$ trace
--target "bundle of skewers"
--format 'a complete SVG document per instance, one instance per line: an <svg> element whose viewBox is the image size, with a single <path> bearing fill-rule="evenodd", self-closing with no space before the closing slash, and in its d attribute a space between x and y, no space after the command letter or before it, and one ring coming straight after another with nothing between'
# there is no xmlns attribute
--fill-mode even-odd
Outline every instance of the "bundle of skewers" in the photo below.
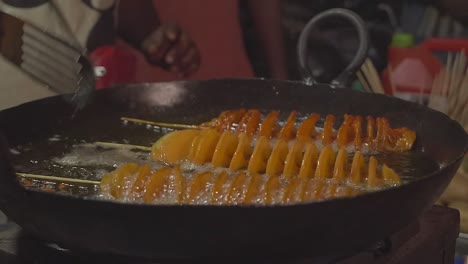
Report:
<svg viewBox="0 0 468 264"><path fill-rule="evenodd" d="M466 56L464 51L456 54L457 55L449 54L446 66L442 69L433 82L432 89L429 99L428 106L434 109L442 112L458 122L468 131L468 73ZM459 210L461 215L461 232L468 233L468 159L465 157L463 164L446 190L439 200L439 203Z"/></svg>
<svg viewBox="0 0 468 264"><path fill-rule="evenodd" d="M468 82L467 59L464 51L463 51L455 55L449 54L447 64L434 79L431 92L429 99L428 106L434 109L442 112L448 115L459 123L468 130Z"/></svg>
<svg viewBox="0 0 468 264"><path fill-rule="evenodd" d="M383 87L379 74L371 59L367 58L361 68L356 74L360 83L361 83L365 92L374 93L384 94L385 93Z"/></svg>

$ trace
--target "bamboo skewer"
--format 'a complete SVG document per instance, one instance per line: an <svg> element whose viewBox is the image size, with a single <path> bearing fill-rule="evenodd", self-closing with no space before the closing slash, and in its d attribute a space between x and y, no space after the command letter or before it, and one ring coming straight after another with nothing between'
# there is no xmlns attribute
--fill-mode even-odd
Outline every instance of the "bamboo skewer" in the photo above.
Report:
<svg viewBox="0 0 468 264"><path fill-rule="evenodd" d="M363 75L368 82L368 85L371 91L375 93L377 92L376 90L377 88L375 84L375 79L372 75L368 67L367 61L367 59L363 65L362 64L361 70L363 74Z"/></svg>
<svg viewBox="0 0 468 264"><path fill-rule="evenodd" d="M385 92L378 73L374 65L371 60L367 58L362 66L361 65L360 71L357 72L357 76L359 80L363 85L364 87L368 92L375 93L385 94Z"/></svg>
<svg viewBox="0 0 468 264"><path fill-rule="evenodd" d="M449 110L449 114L455 116L456 111L460 103L461 97L464 91L463 87L466 87L465 81L467 76L464 76L465 72L466 64L466 58L464 50L463 52L459 53L459 60L455 67L452 77L453 84L451 85L453 89L449 95L449 105L451 106ZM463 103L463 99L461 102Z"/></svg>
<svg viewBox="0 0 468 264"><path fill-rule="evenodd" d="M362 73L359 71L356 73L359 80L363 86L364 90L367 92L371 93L373 92L366 80Z"/></svg>
<svg viewBox="0 0 468 264"><path fill-rule="evenodd" d="M467 86L468 79L468 74L466 70L465 70L467 66L467 60L465 52L463 50L462 62L462 66L461 64L459 73L460 74L459 78L458 82L459 81L458 85L459 89L458 93L453 97L455 98L455 102L454 104L455 106L459 105L459 100L463 98L462 96L463 96L468 88L466 88Z"/></svg>
<svg viewBox="0 0 468 264"><path fill-rule="evenodd" d="M374 84L376 89L374 89L376 92L381 94L385 94L379 75L374 65L370 59L368 58L365 63L364 65L367 67L371 77L373 80L373 84Z"/></svg>
<svg viewBox="0 0 468 264"><path fill-rule="evenodd" d="M432 89L430 96L430 100L428 104L428 106L441 112L448 114L448 100L447 96L444 95L444 86L446 86L447 82L447 78L448 72L446 68L443 68L436 76L433 82Z"/></svg>
<svg viewBox="0 0 468 264"><path fill-rule="evenodd" d="M464 50L454 55L451 52L448 56L447 63L436 76L433 82L428 106L443 112L458 122L464 127L468 128L468 78L467 59Z"/></svg>
<svg viewBox="0 0 468 264"><path fill-rule="evenodd" d="M462 72L460 71L464 71L462 69L462 66L464 70L463 59L465 57L463 52L457 54L456 63L455 61L454 65L451 78L451 88L458 88L460 79ZM454 95L458 93L458 89L450 89L449 92L449 96L454 99L455 99Z"/></svg>
<svg viewBox="0 0 468 264"><path fill-rule="evenodd" d="M466 63L466 57L464 51L457 54L454 64L448 66L451 67L452 71L450 74L450 83L448 97L449 105L449 109L448 113L452 118L456 120L464 126L466 126L467 122L465 118L463 112L459 117L456 113L459 108L462 112L466 110L466 103L464 98L458 98L463 95L466 90L467 86L466 87L467 76L462 74L465 73Z"/></svg>
<svg viewBox="0 0 468 264"><path fill-rule="evenodd" d="M460 86L461 87L460 91L460 95L458 100L460 100L456 106L455 112L454 115L455 118L462 118L464 107L467 108L466 106L468 105L468 68L465 74L465 77L462 82Z"/></svg>
<svg viewBox="0 0 468 264"><path fill-rule="evenodd" d="M390 63L388 67L389 79L392 91L392 96L396 96L396 87L395 83L393 79L393 68L391 64Z"/></svg>
<svg viewBox="0 0 468 264"><path fill-rule="evenodd" d="M203 127L195 125L179 124L172 123L156 122L145 120L132 118L126 117L121 117L121 120L139 124L145 124L160 127L176 129L203 129Z"/></svg>
<svg viewBox="0 0 468 264"><path fill-rule="evenodd" d="M141 146L137 145L125 144L116 143L106 142L95 142L94 144L98 146L104 147L123 148L132 149L136 149L146 151L150 151L152 150L151 147Z"/></svg>
<svg viewBox="0 0 468 264"><path fill-rule="evenodd" d="M80 179L52 176L42 175L23 173L16 173L17 176L20 177L32 179L36 179L52 181L57 181L71 183L91 184L95 185L99 185L101 183L98 181L86 180Z"/></svg>
<svg viewBox="0 0 468 264"><path fill-rule="evenodd" d="M446 67L445 68L444 76L443 80L442 93L441 95L445 97L449 96L448 95L448 88L450 80L450 76L451 68L453 62L452 53L449 53Z"/></svg>
<svg viewBox="0 0 468 264"><path fill-rule="evenodd" d="M17 176L20 177L32 179L35 179L51 181L57 181L67 183L89 184L98 185L101 183L98 181L87 180L79 179L64 177L53 176L33 174L23 173L16 173ZM107 142L95 142L94 144L98 146L106 147L121 148L133 149L137 149L145 151L151 151L151 147L127 144L123 144Z"/></svg>

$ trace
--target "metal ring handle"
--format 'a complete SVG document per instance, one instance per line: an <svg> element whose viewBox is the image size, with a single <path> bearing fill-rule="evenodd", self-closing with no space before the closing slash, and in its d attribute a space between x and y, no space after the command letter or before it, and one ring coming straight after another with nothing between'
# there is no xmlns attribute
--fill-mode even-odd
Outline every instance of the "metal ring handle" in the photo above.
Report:
<svg viewBox="0 0 468 264"><path fill-rule="evenodd" d="M360 16L350 10L339 8L334 8L323 12L313 17L305 26L301 33L298 41L297 52L300 70L305 82L310 84L316 83L306 62L306 55L308 38L311 33L313 26L323 19L331 17L344 18L350 21L357 31L359 40L359 46L356 55L348 66L333 80L331 84L333 88L339 87L342 88L349 87L349 83L351 78L362 65L366 59L369 45L369 35L365 23Z"/></svg>

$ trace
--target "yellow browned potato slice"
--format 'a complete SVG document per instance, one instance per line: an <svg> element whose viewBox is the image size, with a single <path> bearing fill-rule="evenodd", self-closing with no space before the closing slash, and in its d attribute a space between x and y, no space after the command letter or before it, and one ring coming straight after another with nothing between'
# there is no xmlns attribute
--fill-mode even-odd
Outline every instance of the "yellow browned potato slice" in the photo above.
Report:
<svg viewBox="0 0 468 264"><path fill-rule="evenodd" d="M153 173L153 175L148 180L145 186L146 191L143 198L145 202L149 203L160 198L164 192L165 188L165 187L169 182L169 178L172 172L172 169L168 167L165 167Z"/></svg>
<svg viewBox="0 0 468 264"><path fill-rule="evenodd" d="M224 202L225 190L224 186L228 179L228 175L226 171L222 171L218 176L213 185L212 190L212 196L211 203L215 204Z"/></svg>
<svg viewBox="0 0 468 264"><path fill-rule="evenodd" d="M313 177L315 173L315 167L318 156L318 151L316 145L310 142L306 144L305 148L305 152L303 156L303 160L299 171L299 177L304 179L308 179Z"/></svg>
<svg viewBox="0 0 468 264"><path fill-rule="evenodd" d="M333 141L333 125L336 119L337 118L333 115L327 115L326 119L325 120L323 131L322 130L321 136L322 142L325 146L332 143Z"/></svg>
<svg viewBox="0 0 468 264"><path fill-rule="evenodd" d="M298 140L293 143L293 144L289 152L284 161L284 166L283 175L288 178L290 179L296 175L298 175L303 158L303 154L304 145L305 144Z"/></svg>
<svg viewBox="0 0 468 264"><path fill-rule="evenodd" d="M187 159L189 153L192 146L192 141L200 134L201 130L195 129L189 129L183 130L176 131L169 133L162 137L153 144L152 149L152 156L154 160L160 161L171 165Z"/></svg>
<svg viewBox="0 0 468 264"><path fill-rule="evenodd" d="M230 170L234 170L234 171L242 169L247 167L248 163L248 159L249 159L251 154L250 151L251 140L249 136L244 133L240 135L240 136L238 145L230 163L229 168Z"/></svg>
<svg viewBox="0 0 468 264"><path fill-rule="evenodd" d="M384 180L387 184L390 184L397 185L401 184L401 180L397 173L390 168L385 164L383 164L382 168L382 172Z"/></svg>
<svg viewBox="0 0 468 264"><path fill-rule="evenodd" d="M271 138L273 135L277 126L277 125L276 121L279 115L279 113L278 111L274 111L269 113L262 123L260 127L260 132L259 130L258 136L261 137L263 136L267 138Z"/></svg>
<svg viewBox="0 0 468 264"><path fill-rule="evenodd" d="M270 154L269 152L266 154L270 156L265 158L267 159L266 166L266 174L270 176L277 176L281 174L283 170L286 157L288 153L288 143L283 139L279 139ZM264 164L265 159L259 159L264 157L251 156L251 162L255 162ZM268 148L269 144L265 145L265 152L270 151Z"/></svg>
<svg viewBox="0 0 468 264"><path fill-rule="evenodd" d="M132 190L133 193L142 193L144 190L144 185L146 182L147 178L148 178L151 171L151 167L147 164L143 164L139 169L138 172L137 177L133 185Z"/></svg>
<svg viewBox="0 0 468 264"><path fill-rule="evenodd" d="M259 138L251 156L249 161L247 170L251 173L264 173L266 169L267 165L267 162L270 156L271 150L270 144L268 139L266 137L262 137L260 138Z"/></svg>
<svg viewBox="0 0 468 264"><path fill-rule="evenodd" d="M337 182L344 182L345 178L347 175L346 171L347 169L347 154L346 150L341 148L338 152L333 172L333 179Z"/></svg>
<svg viewBox="0 0 468 264"><path fill-rule="evenodd" d="M139 166L135 163L127 163L122 166L116 171L116 175L113 179L111 190L111 195L118 199L123 197L124 192L127 186L126 181L133 175L138 172Z"/></svg>
<svg viewBox="0 0 468 264"><path fill-rule="evenodd" d="M229 188L229 192L227 197L227 201L229 204L238 203L242 202L243 196L242 198L245 182L247 181L247 177L245 173L244 172L240 172L240 173L236 175Z"/></svg>
<svg viewBox="0 0 468 264"><path fill-rule="evenodd" d="M233 132L229 131L224 131L221 136L214 151L212 161L213 166L218 167L228 167L233 157L238 145L239 140L237 136Z"/></svg>
<svg viewBox="0 0 468 264"><path fill-rule="evenodd" d="M301 191L302 190L298 190L298 188L303 180L303 179L298 177L296 178L291 179L285 189L285 191L283 195L283 202L286 203L290 201L294 201L295 192L297 191Z"/></svg>
<svg viewBox="0 0 468 264"><path fill-rule="evenodd" d="M184 198L186 185L185 183L185 179L179 167L177 165L174 169L174 188L177 195L177 200L179 203L183 202Z"/></svg>
<svg viewBox="0 0 468 264"><path fill-rule="evenodd" d="M312 136L316 136L316 131L315 127L316 123L320 118L321 117L317 114L312 114L307 117L300 125L297 131L296 138L303 143L305 143L312 139Z"/></svg>
<svg viewBox="0 0 468 264"><path fill-rule="evenodd" d="M373 156L371 156L369 160L368 171L368 185L371 187L379 187L381 183L381 181L379 178L377 174L377 167L378 163L376 158Z"/></svg>
<svg viewBox="0 0 468 264"><path fill-rule="evenodd" d="M193 180L192 181L191 187L187 198L189 202L192 202L197 199L197 195L198 196L206 190L207 184L213 176L212 172L208 171L204 171L195 175Z"/></svg>
<svg viewBox="0 0 468 264"><path fill-rule="evenodd" d="M332 167L335 161L335 154L331 147L330 146L326 146L321 152L319 156L317 164L317 168L315 172L315 178L321 179L325 179L329 177L330 177L332 171Z"/></svg>
<svg viewBox="0 0 468 264"><path fill-rule="evenodd" d="M279 178L275 176L270 176L266 183L264 191L264 195L263 200L264 204L271 204L274 200L274 196L276 192L279 188L280 187Z"/></svg>
<svg viewBox="0 0 468 264"><path fill-rule="evenodd" d="M287 140L289 140L293 138L295 133L295 124L297 113L296 111L292 111L289 116L285 124L281 130L279 134L279 138Z"/></svg>
<svg viewBox="0 0 468 264"><path fill-rule="evenodd" d="M220 133L213 129L206 129L201 131L198 137L194 138L194 142L192 142L192 149L189 151L188 160L200 165L212 161L213 155L218 142L221 135Z"/></svg>
<svg viewBox="0 0 468 264"><path fill-rule="evenodd" d="M363 180L364 175L363 174L363 170L365 165L364 163L364 159L363 155L359 152L356 152L353 158L350 175L351 175L351 179L352 183L357 184L361 183Z"/></svg>
<svg viewBox="0 0 468 264"><path fill-rule="evenodd" d="M254 198L259 194L262 186L262 176L259 174L253 174L251 177L251 179L245 196L244 201L245 204L249 204L249 203L253 202Z"/></svg>

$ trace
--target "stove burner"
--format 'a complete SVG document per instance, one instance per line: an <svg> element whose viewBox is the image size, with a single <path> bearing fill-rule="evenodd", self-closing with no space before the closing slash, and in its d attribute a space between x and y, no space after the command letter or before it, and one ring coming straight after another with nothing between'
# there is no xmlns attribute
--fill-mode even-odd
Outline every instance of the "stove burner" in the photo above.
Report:
<svg viewBox="0 0 468 264"><path fill-rule="evenodd" d="M408 263L443 264L454 264L455 243L459 233L459 213L455 210L434 205L430 210L426 211L419 220L391 236L376 243L367 249L347 258L338 260L333 257L318 259L279 260L271 256L268 261L262 260L257 261L252 259L239 261L227 260L192 260L184 262L176 261L153 261L137 260L119 256L112 256L87 252L80 252L64 248L56 244L44 242L23 233L19 227L12 223L0 226L0 263L11 264L60 264L64 263L79 264L100 264L104 263L125 264L153 264L206 263L273 263L304 264L318 263L355 264L391 264L395 263L404 264Z"/></svg>

